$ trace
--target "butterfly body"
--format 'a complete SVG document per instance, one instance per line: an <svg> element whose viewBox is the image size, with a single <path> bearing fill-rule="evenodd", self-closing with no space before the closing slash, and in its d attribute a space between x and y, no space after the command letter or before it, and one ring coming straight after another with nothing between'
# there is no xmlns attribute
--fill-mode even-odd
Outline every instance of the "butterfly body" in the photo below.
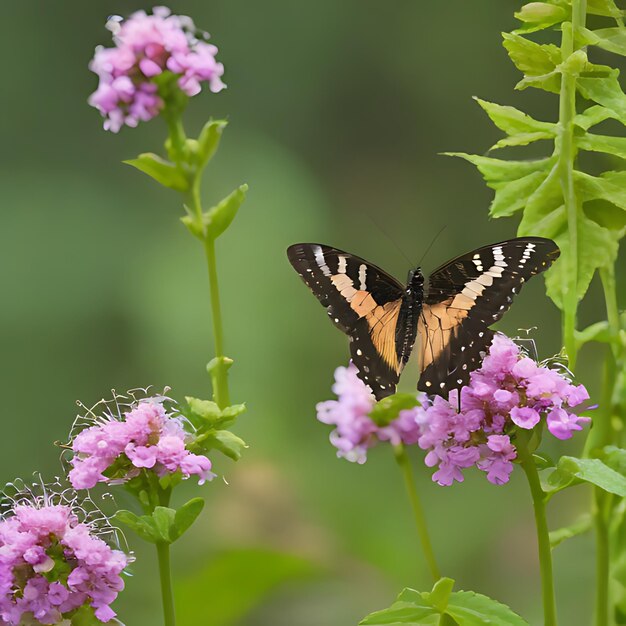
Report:
<svg viewBox="0 0 626 626"><path fill-rule="evenodd" d="M547 269L560 253L552 240L537 238L519 238L484 247L456 258L430 273L427 292L424 277L419 267L410 271L405 286L378 267L352 254L321 244L294 244L286 250L291 264L327 311L332 322L350 338L351 357L359 371L359 376L372 390L377 399L394 393L401 372L408 361L419 334L421 375L418 385L419 390L446 396L451 390L467 384L471 372L478 367L494 335L489 326L500 319L528 278Z"/></svg>

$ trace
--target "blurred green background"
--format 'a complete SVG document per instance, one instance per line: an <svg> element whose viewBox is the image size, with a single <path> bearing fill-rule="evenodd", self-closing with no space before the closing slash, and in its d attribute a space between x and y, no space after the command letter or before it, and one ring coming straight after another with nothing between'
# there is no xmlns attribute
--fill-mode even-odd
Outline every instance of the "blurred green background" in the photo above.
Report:
<svg viewBox="0 0 626 626"><path fill-rule="evenodd" d="M250 185L249 196L231 230L217 243L228 352L235 360L231 378L233 400L249 403L237 431L251 445L240 464L215 458L219 479L201 489L209 502L199 523L175 546L174 565L182 625L350 626L370 611L387 606L403 586L429 588L428 574L419 553L401 480L388 447L373 450L365 467L334 458L327 427L315 421L315 402L329 398L333 369L347 361L347 342L331 325L286 261L285 248L295 241L318 240L365 256L403 279L409 267L391 240L418 260L440 229L446 227L423 262L426 272L456 254L515 234L516 221L489 221L486 212L491 194L468 164L436 155L446 150L483 152L499 137L471 96L524 108L540 119L555 120L557 100L548 94L512 91L518 76L500 44L500 31L513 28L517 2L498 0L409 1L321 0L314 2L219 0L171 2L171 6L211 32L226 68L227 92L197 97L188 108L187 127L193 135L209 116L228 116L230 125L205 181L206 202L219 199L243 181ZM3 81L0 255L2 283L0 326L4 435L0 440L0 469L3 481L38 469L47 477L59 472L59 452L51 442L65 439L79 399L90 405L114 389L171 385L175 396L210 394L204 367L212 354L207 281L202 251L180 223L179 198L120 162L142 151L159 151L166 131L159 120L113 135L103 132L98 114L85 103L97 80L86 68L96 44L110 44L104 19L151 4L125 2L49 2L24 0L3 5L2 70ZM539 584L530 498L519 470L507 487L494 487L475 471L464 484L445 489L433 484L417 450L413 457L442 569L464 588L483 592L511 605L534 625L540 622ZM586 624L592 605L593 545L585 536L562 545L555 552L560 610L564 624ZM161 623L154 554L130 537L138 557L117 608L128 626L150 626ZM559 318L538 279L529 285L499 327L508 333L533 326L542 357L559 351ZM560 496L550 512L553 527L572 520L590 497L583 487ZM600 351L582 354L579 374L592 391L598 389ZM595 283L581 312L582 324L602 318L602 308ZM546 446L551 455L580 450L582 436L570 443ZM415 372L406 373L402 388L414 389Z"/></svg>

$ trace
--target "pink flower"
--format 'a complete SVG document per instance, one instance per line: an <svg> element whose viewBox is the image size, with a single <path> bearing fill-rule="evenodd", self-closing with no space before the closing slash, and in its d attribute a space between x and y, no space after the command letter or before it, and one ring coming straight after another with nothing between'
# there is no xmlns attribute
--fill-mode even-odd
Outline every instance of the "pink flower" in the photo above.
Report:
<svg viewBox="0 0 626 626"><path fill-rule="evenodd" d="M470 383L461 390L460 411L457 391L452 392L447 400L437 396L429 403L423 403L416 416L421 430L417 445L428 451L425 461L429 467L439 466L432 479L442 485L463 481L463 470L474 465L486 473L488 481L499 485L508 482L516 454L514 443L514 428L533 429L544 417L549 433L560 439L567 439L589 419L572 414L570 407L578 405L589 397L585 387L574 385L558 371L541 366L521 353L517 345L507 337L498 333L494 337L491 347L480 368L472 373Z"/></svg>
<svg viewBox="0 0 626 626"><path fill-rule="evenodd" d="M87 428L75 436L71 444L74 455L71 460L72 468L68 476L74 489L90 489L99 482L124 481L137 475L142 471L153 471L159 477L180 472L185 479L193 475L198 477L201 484L214 476L210 471L212 462L206 457L191 453L187 446L193 438L184 429L180 418L167 412L161 398L148 398L134 404L119 420L111 416ZM116 467L114 475L107 475L112 466Z"/></svg>
<svg viewBox="0 0 626 626"><path fill-rule="evenodd" d="M210 91L217 93L225 87L221 79L224 71L223 65L216 61L217 47L202 40L208 38L208 34L198 32L190 17L173 15L166 7L155 7L150 15L141 10L134 13L127 19L111 18L106 27L113 32L115 47L111 48L98 47L89 68L99 76L99 86L89 99L89 103L100 111L105 119L104 128L117 133L123 125L134 127L141 121L147 121L158 115L166 104L159 90L164 74L168 74L180 90L190 97L201 91L202 83L208 83Z"/></svg>
<svg viewBox="0 0 626 626"><path fill-rule="evenodd" d="M401 411L396 419L384 426L378 426L369 416L376 402L371 390L358 378L356 366L351 362L348 367L340 367L336 369L333 390L339 399L318 403L317 408L317 417L320 422L336 426L330 435L330 441L337 449L337 456L361 464L366 462L368 449L374 446L379 441L390 441L393 445L416 443L420 433L420 428L416 421L416 413L414 409Z"/></svg>
<svg viewBox="0 0 626 626"><path fill-rule="evenodd" d="M69 619L73 611L84 605L91 606L100 622L108 622L116 615L110 606L124 586L121 575L130 558L121 551L113 549L95 534L95 528L79 520L68 505L54 505L37 503L15 505L0 521L0 623L12 626L22 624L22 617L31 614L40 624L57 624Z"/></svg>

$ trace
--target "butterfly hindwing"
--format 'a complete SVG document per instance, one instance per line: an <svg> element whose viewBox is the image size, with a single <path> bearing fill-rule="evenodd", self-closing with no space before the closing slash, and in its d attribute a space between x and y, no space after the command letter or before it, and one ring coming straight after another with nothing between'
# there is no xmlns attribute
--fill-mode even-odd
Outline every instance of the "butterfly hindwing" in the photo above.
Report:
<svg viewBox="0 0 626 626"><path fill-rule="evenodd" d="M352 359L359 371L359 376L372 390L378 399L394 393L404 361L398 355L397 333L403 336L402 318L404 297L404 288L400 283L381 269L356 256L325 245L304 243L291 245L286 252L291 264L327 311L332 322L350 337L350 346Z"/></svg>
<svg viewBox="0 0 626 626"><path fill-rule="evenodd" d="M421 346L421 375L417 389L446 396L451 389L459 388L468 383L470 373L479 366L494 336L489 326L498 321L509 308L515 295L530 277L546 270L559 255L558 247L549 239L528 237L509 240L481 248L450 261L433 272L429 278L429 287L418 326Z"/></svg>

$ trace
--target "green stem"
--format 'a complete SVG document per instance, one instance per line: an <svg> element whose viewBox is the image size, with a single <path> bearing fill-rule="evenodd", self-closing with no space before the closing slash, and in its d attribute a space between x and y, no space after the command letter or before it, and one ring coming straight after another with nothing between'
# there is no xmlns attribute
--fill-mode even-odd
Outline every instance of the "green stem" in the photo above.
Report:
<svg viewBox="0 0 626 626"><path fill-rule="evenodd" d="M559 175L567 217L569 250L567 259L569 264L567 273L568 283L564 298L563 332L565 345L571 370L575 368L577 353L577 345L575 337L577 310L578 260L578 204L574 184L574 168L576 156L576 148L574 144L574 118L576 114L576 75L564 72L561 76L561 83L559 107L559 124L556 145ZM585 0L572 0L572 22L562 23L562 37L561 48L563 63L574 53L574 33L585 24Z"/></svg>
<svg viewBox="0 0 626 626"><path fill-rule="evenodd" d="M620 328L620 317L617 299L615 273L615 269L613 265L601 268L599 272L603 289L611 342L611 347L612 353L616 361L619 361L621 351L619 342Z"/></svg>
<svg viewBox="0 0 626 626"><path fill-rule="evenodd" d="M541 486L537 468L531 454L528 449L526 441L521 433L516 440L516 446L519 460L528 480L533 502L537 534L539 559L540 564L542 595L544 614L544 626L557 626L556 608L553 577L552 558L548 527L546 517L546 495Z"/></svg>
<svg viewBox="0 0 626 626"><path fill-rule="evenodd" d="M412 506L418 534L426 561L432 577L435 582L439 580L441 576L430 540L424 513L414 481L410 462L403 444L394 447L394 452L396 460L403 474L406 488Z"/></svg>
<svg viewBox="0 0 626 626"><path fill-rule="evenodd" d="M170 546L166 543L161 542L156 544L160 576L164 621L164 626L175 626L176 620L171 576L170 557Z"/></svg>
<svg viewBox="0 0 626 626"><path fill-rule="evenodd" d="M206 261L208 270L213 332L216 358L223 362L225 357L224 348L224 338L222 319L214 240L205 235L203 241ZM221 361L212 372L214 384L214 399L220 408L224 408L230 405L230 401L227 374L227 365ZM186 197L186 201L189 211L194 215L200 229L202 228L202 210L200 194L200 173L197 173L193 180L191 192Z"/></svg>
<svg viewBox="0 0 626 626"><path fill-rule="evenodd" d="M594 490L594 526L596 541L596 592L595 615L595 626L609 626L609 581L610 563L609 540L609 528L606 520L605 503L607 494L597 486Z"/></svg>

